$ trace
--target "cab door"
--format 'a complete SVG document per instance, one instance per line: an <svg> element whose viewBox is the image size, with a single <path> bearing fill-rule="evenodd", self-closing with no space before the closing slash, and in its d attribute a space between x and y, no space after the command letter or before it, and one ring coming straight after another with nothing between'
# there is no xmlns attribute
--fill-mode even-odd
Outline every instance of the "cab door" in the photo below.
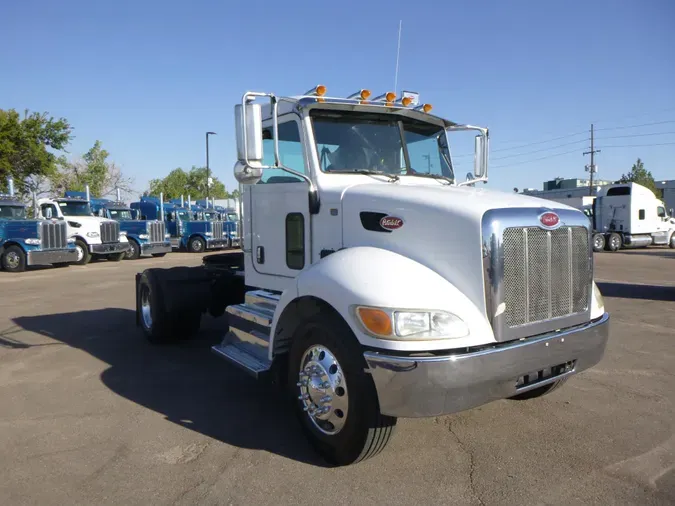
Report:
<svg viewBox="0 0 675 506"><path fill-rule="evenodd" d="M310 263L310 222L308 192L309 187L306 181L297 176L279 169L266 169L259 183L251 186L249 193L251 214L251 254L254 271L269 278L266 282L266 287L283 290L296 275ZM302 140L302 131L298 116L294 114L279 116L279 153L282 164L301 173L308 174L307 154ZM274 145L271 121L264 124L264 165L274 164Z"/></svg>

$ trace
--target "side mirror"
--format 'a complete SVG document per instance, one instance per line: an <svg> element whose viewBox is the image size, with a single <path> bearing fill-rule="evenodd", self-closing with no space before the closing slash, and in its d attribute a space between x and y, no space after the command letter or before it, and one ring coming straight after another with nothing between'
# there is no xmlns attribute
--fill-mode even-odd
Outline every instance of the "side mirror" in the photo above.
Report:
<svg viewBox="0 0 675 506"><path fill-rule="evenodd" d="M672 211L674 211L673 208L670 208L669 211L669 216L672 217L673 217L674 212Z"/></svg>
<svg viewBox="0 0 675 506"><path fill-rule="evenodd" d="M475 138L474 167L474 178L482 178L487 176L488 155L489 143L489 139L487 135L478 134Z"/></svg>
<svg viewBox="0 0 675 506"><path fill-rule="evenodd" d="M255 184L262 178L263 142L262 113L260 104L252 103L235 105L235 129L238 160L234 168L235 179L242 184Z"/></svg>
<svg viewBox="0 0 675 506"><path fill-rule="evenodd" d="M51 219L52 217L52 209L48 207L44 209L44 215L45 219Z"/></svg>

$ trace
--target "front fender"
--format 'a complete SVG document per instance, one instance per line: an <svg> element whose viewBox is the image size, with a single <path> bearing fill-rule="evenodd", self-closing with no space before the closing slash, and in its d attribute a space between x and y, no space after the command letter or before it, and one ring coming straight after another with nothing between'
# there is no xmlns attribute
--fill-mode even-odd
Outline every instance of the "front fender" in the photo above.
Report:
<svg viewBox="0 0 675 506"><path fill-rule="evenodd" d="M415 261L391 251L372 247L352 247L333 253L300 273L296 278L294 284L282 293L271 329L271 340L276 334L276 326L286 307L295 299L309 297L320 299L334 308L347 322L362 345L392 350L410 351L450 349L486 344L495 342L492 330L485 317L465 295L439 274ZM469 327L471 333L464 338L420 341L378 339L364 332L352 314L351 307L356 304L416 310L429 309L450 311L463 319ZM271 343L270 350L275 346Z"/></svg>

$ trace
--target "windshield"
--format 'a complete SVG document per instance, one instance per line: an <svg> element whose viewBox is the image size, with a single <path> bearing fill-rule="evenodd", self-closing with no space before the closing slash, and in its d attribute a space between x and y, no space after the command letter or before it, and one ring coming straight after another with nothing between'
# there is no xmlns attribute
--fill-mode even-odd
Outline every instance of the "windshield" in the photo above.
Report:
<svg viewBox="0 0 675 506"><path fill-rule="evenodd" d="M131 210L127 209L108 209L111 218L115 220L131 220L133 219L132 215Z"/></svg>
<svg viewBox="0 0 675 506"><path fill-rule="evenodd" d="M428 174L455 180L444 129L439 126L403 117L397 117L383 114L340 111L313 110L310 114L313 120L315 139L320 157L322 171L327 172L368 170L400 175Z"/></svg>
<svg viewBox="0 0 675 506"><path fill-rule="evenodd" d="M213 212L205 212L204 215L206 220L216 220L217 218L217 213Z"/></svg>
<svg viewBox="0 0 675 506"><path fill-rule="evenodd" d="M179 220L184 221L191 221L191 219L190 212L186 210L179 210L175 212Z"/></svg>
<svg viewBox="0 0 675 506"><path fill-rule="evenodd" d="M0 219L26 219L26 212L25 207L21 206L6 206L2 205L4 206L0 206Z"/></svg>
<svg viewBox="0 0 675 506"><path fill-rule="evenodd" d="M65 202L58 202L61 211L64 216L91 216L92 212L89 203L85 201L81 202L67 201Z"/></svg>
<svg viewBox="0 0 675 506"><path fill-rule="evenodd" d="M238 217L236 213L227 213L227 220L230 221L238 221Z"/></svg>

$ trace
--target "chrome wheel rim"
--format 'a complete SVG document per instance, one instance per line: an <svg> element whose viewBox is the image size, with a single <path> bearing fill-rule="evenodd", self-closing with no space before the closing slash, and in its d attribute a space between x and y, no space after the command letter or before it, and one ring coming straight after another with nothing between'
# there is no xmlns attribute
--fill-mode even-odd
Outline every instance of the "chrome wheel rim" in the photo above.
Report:
<svg viewBox="0 0 675 506"><path fill-rule="evenodd" d="M200 243L201 242L197 240L193 240L195 241L192 241L192 250L196 252L199 252L201 248Z"/></svg>
<svg viewBox="0 0 675 506"><path fill-rule="evenodd" d="M303 354L300 364L298 387L299 391L299 398L307 415L317 429L326 435L334 435L340 432L346 423L348 412L348 397L347 386L343 370L336 358L325 346L313 345Z"/></svg>
<svg viewBox="0 0 675 506"><path fill-rule="evenodd" d="M620 242L618 238L614 237L612 239L612 247L616 249L618 249L620 246Z"/></svg>
<svg viewBox="0 0 675 506"><path fill-rule="evenodd" d="M128 259L132 259L135 253L135 245L132 243L129 248L125 253L125 257Z"/></svg>
<svg viewBox="0 0 675 506"><path fill-rule="evenodd" d="M20 258L18 254L14 251L11 251L6 255L5 260L5 264L7 268L14 269L18 268L20 264Z"/></svg>
<svg viewBox="0 0 675 506"><path fill-rule="evenodd" d="M595 238L595 247L596 249L600 249L602 246L602 238L598 236L598 237Z"/></svg>
<svg viewBox="0 0 675 506"><path fill-rule="evenodd" d="M152 319L149 290L146 288L144 288L142 293L141 302L141 310L142 320L144 325L147 329L151 329L152 325Z"/></svg>
<svg viewBox="0 0 675 506"><path fill-rule="evenodd" d="M80 245L76 245L77 257L77 261L81 261L84 257L84 253L83 249Z"/></svg>

